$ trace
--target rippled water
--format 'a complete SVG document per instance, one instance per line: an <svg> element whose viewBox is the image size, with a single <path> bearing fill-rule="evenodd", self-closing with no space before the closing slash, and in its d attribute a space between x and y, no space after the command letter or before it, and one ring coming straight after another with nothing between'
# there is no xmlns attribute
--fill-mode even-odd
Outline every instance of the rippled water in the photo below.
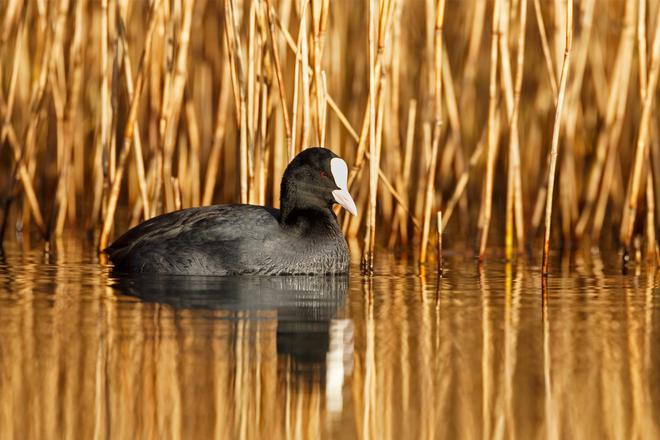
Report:
<svg viewBox="0 0 660 440"><path fill-rule="evenodd" d="M660 434L660 300L655 273L640 267L622 275L617 256L588 255L558 262L545 287L537 267L519 263L511 265L493 259L480 268L470 256L446 256L444 277L419 274L417 268L382 255L374 278L363 278L356 269L347 277L203 278L170 277L117 279L99 260L88 243L71 239L49 253L9 242L0 261L0 438L319 438L623 438L657 438Z"/></svg>

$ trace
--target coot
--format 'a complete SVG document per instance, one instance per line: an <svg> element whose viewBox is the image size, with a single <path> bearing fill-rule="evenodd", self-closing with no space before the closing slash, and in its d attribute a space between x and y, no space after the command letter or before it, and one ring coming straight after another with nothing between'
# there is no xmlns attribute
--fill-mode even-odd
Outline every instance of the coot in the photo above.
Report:
<svg viewBox="0 0 660 440"><path fill-rule="evenodd" d="M357 216L357 209L348 189L347 180L348 168L345 162L330 150L318 147L305 149L290 162L282 178L280 209L245 204L217 205L180 210L155 217L129 230L104 250L114 264L115 271L189 275L229 275L252 274L270 275L291 274L327 274L348 272L350 254L332 207L337 202L352 214Z"/></svg>

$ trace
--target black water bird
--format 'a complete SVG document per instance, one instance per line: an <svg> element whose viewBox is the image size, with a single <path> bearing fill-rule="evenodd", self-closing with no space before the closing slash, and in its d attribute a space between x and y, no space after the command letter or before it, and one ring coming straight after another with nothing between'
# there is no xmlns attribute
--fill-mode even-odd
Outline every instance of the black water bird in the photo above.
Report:
<svg viewBox="0 0 660 440"><path fill-rule="evenodd" d="M346 273L349 267L349 251L332 208L336 202L356 216L357 209L348 189L347 179L348 171L346 163L330 150L323 148L309 148L297 155L286 168L281 183L280 209L245 204L217 205L180 210L155 217L129 230L104 250L114 265L114 271L187 275L225 275L256 274L265 275Z"/></svg>

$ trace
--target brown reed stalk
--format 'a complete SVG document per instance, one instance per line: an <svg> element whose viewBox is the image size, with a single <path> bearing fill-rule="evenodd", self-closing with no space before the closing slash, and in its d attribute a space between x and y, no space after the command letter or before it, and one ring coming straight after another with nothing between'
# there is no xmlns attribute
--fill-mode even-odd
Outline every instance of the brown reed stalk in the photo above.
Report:
<svg viewBox="0 0 660 440"><path fill-rule="evenodd" d="M329 0L322 0L319 8L317 2L311 1L313 32L313 70L315 97L316 104L317 136L321 145L325 145L322 141L325 128L323 118L325 103L323 81L322 76L321 63L323 51L323 38L327 29L327 21L329 4Z"/></svg>
<svg viewBox="0 0 660 440"><path fill-rule="evenodd" d="M587 0L581 6L579 25L581 32L574 49L574 60L571 84L567 92L567 100L565 117L566 131L565 137L566 145L565 153L562 158L561 166L560 197L562 213L562 230L566 243L572 239L573 227L579 215L578 196L580 189L577 178L576 162L580 154L577 134L578 120L583 115L580 111L580 98L582 91L592 32L592 27L595 4L595 0ZM626 10L634 8L634 2L632 8L626 5Z"/></svg>
<svg viewBox="0 0 660 440"><path fill-rule="evenodd" d="M234 66L238 63L235 59L236 55L236 49L233 44L234 40L233 27L233 19L231 22L230 10L226 3L224 6L225 17L224 36L224 46L230 66L230 77L234 100L234 107L236 124L240 127L241 119L240 113L241 103L239 84L237 76L237 70Z"/></svg>
<svg viewBox="0 0 660 440"><path fill-rule="evenodd" d="M648 77L648 82L643 102L640 125L635 153L635 157L631 173L631 178L622 215L622 220L620 232L620 238L623 248L629 247L634 225L641 182L642 169L644 165L643 160L646 155L646 149L649 141L650 127L650 123L652 115L654 98L660 72L660 8L658 8L656 19L656 26L652 50L650 71Z"/></svg>
<svg viewBox="0 0 660 440"><path fill-rule="evenodd" d="M67 198L68 189L70 153L69 147L70 147L69 139L65 133L65 128L64 115L66 103L66 93L58 80L54 78L55 74L51 72L51 89L56 116L58 158L57 162L58 174L56 193L56 208L53 212L54 218L54 225L51 217L50 225L56 237L60 237L63 233L64 223L66 218L68 197Z"/></svg>
<svg viewBox="0 0 660 440"><path fill-rule="evenodd" d="M256 145L255 139L256 135L256 120L259 113L258 111L259 105L258 101L259 97L257 77L259 67L257 61L260 58L258 52L259 46L257 40L256 26L257 2L251 2L249 10L249 19L247 47L247 131L248 135L247 144L248 195L248 203L254 204L256 195L257 186L255 181L256 153L255 149Z"/></svg>
<svg viewBox="0 0 660 440"><path fill-rule="evenodd" d="M328 94L327 89L327 77L325 71L321 71L321 98L322 104L320 105L320 109L321 115L319 116L321 128L320 144L318 145L325 146L326 144L326 138L327 116L327 98Z"/></svg>
<svg viewBox="0 0 660 440"><path fill-rule="evenodd" d="M176 171L176 181L173 177L171 180L173 190L176 190L175 183L180 187L181 206L189 206L189 192L186 185L189 181L190 178L189 173L191 166L190 162L191 158L191 153L189 145L190 141L188 137L183 132L177 144ZM177 210L175 201L174 210ZM173 194L175 199L177 194Z"/></svg>
<svg viewBox="0 0 660 440"><path fill-rule="evenodd" d="M215 127L211 149L208 158L208 163L205 176L205 181L202 199L202 205L208 205L212 203L220 163L219 162L227 126L226 122L229 109L230 99L230 67L226 64L223 70L223 78L217 105L216 114Z"/></svg>
<svg viewBox="0 0 660 440"><path fill-rule="evenodd" d="M302 81L302 124L301 143L300 150L307 148L309 140L309 134L311 127L311 110L310 87L310 79L309 54L307 36L307 9L310 1L304 0L301 16L300 27L299 44L301 51L302 63L302 67L300 72Z"/></svg>
<svg viewBox="0 0 660 440"><path fill-rule="evenodd" d="M384 167L387 171L395 173L394 178L394 183L398 186L401 169L399 165L402 161L401 112L401 82L402 70L401 63L402 53L401 22L402 6L400 1L394 1L393 4L394 11L392 35L392 42L390 46L391 53L390 58L390 74L389 89L386 98L388 102L388 108L385 128L386 144L391 146L391 154L387 154L383 156ZM392 226L390 237L396 237L394 230L395 219L398 215L398 211L395 207L388 218Z"/></svg>
<svg viewBox="0 0 660 440"><path fill-rule="evenodd" d="M604 175L610 155L614 155L620 135L628 96L628 86L631 74L633 56L634 34L633 28L634 24L634 3L627 3L624 18L624 24L619 43L610 81L606 88L610 91L606 104L604 129L597 135L595 160L587 180L585 194L585 202L575 227L575 236L578 240L583 236L595 207L605 201L597 202L599 195L599 186L606 187L609 195L610 182ZM594 215L595 224L599 222L600 215ZM593 234L599 227L592 231L592 237L597 237L599 233Z"/></svg>
<svg viewBox="0 0 660 440"><path fill-rule="evenodd" d="M134 151L134 156L140 196L142 203L142 208L145 220L150 218L151 214L145 175L143 153L139 123L136 121L135 125L133 142L135 146ZM126 38L124 21L123 17L119 17L118 33L122 46L124 71L126 82L127 93L129 101L133 98L134 89L132 69L128 50L128 46Z"/></svg>
<svg viewBox="0 0 660 440"><path fill-rule="evenodd" d="M360 137L346 117L336 103L329 93L326 98L327 98L327 104L333 111L342 125L347 131L348 133L355 142L359 142Z"/></svg>
<svg viewBox="0 0 660 440"><path fill-rule="evenodd" d="M367 214L367 226L365 234L365 239L363 251L362 268L364 272L369 273L373 270L373 265L374 257L373 253L375 244L371 238L375 236L375 232L377 193L377 183L378 181L377 172L379 165L379 157L376 144L376 105L375 101L376 97L376 83L377 79L376 64L376 39L377 25L376 16L378 12L378 4L376 0L368 0L368 41L369 63L369 150L372 160L370 161L369 174L369 204Z"/></svg>
<svg viewBox="0 0 660 440"><path fill-rule="evenodd" d="M421 225L418 219L410 209L408 205L405 201L404 196L397 191L389 180L384 173L380 167L378 170L378 175L379 179L392 197L397 201L398 205L403 211L405 215L408 215L413 224L416 228L421 229ZM370 161L371 157L368 151L365 155L366 159Z"/></svg>
<svg viewBox="0 0 660 440"><path fill-rule="evenodd" d="M14 128L11 122L15 100L17 83L21 57L20 55L25 28L19 23L19 30L16 35L16 40L14 50L15 57L9 84L9 91L6 103L2 87L0 87L0 111L3 115L2 126L0 138L0 147L7 140L11 149L16 169L16 174L22 185L28 204L36 225L42 236L46 236L46 229L37 198L30 175L23 158L23 148L20 144Z"/></svg>
<svg viewBox="0 0 660 440"><path fill-rule="evenodd" d="M488 142L486 172L484 188L484 193L479 224L480 234L479 259L483 260L485 253L489 229L492 206L492 197L495 163L498 138L495 129L495 119L497 111L497 82L498 58L499 52L498 48L500 35L500 0L495 0L493 12L491 42L489 99L488 122Z"/></svg>
<svg viewBox="0 0 660 440"><path fill-rule="evenodd" d="M182 209L182 196L181 192L180 181L178 177L171 177L171 181L173 190L174 210L178 210Z"/></svg>
<svg viewBox="0 0 660 440"><path fill-rule="evenodd" d="M558 89L556 76L549 47L546 30L541 8L540 0L534 0L534 9L542 45L542 49L553 95L556 101L558 94Z"/></svg>
<svg viewBox="0 0 660 440"><path fill-rule="evenodd" d="M639 67L640 89L641 96L643 101L645 94L648 81L647 53L646 34L646 0L638 0L637 34Z"/></svg>
<svg viewBox="0 0 660 440"><path fill-rule="evenodd" d="M551 54L545 29L545 24L539 0L534 0L534 9L541 39L541 44L543 49L543 53L553 93L553 102L557 103L557 81L554 69L554 65ZM543 184L539 186L538 192L536 196L532 218L532 222L530 235L535 235L541 223L541 219L543 214L544 203L546 199L548 189L549 171L549 167L543 179ZM551 158L548 154L547 162L550 163Z"/></svg>
<svg viewBox="0 0 660 440"><path fill-rule="evenodd" d="M94 172L93 189L93 195L92 208L90 218L87 223L87 226L96 225L101 221L104 207L104 199L103 197L105 180L104 175L105 169L103 161L103 152L101 143L95 140L96 144L94 149L93 162L94 166L92 167Z"/></svg>
<svg viewBox="0 0 660 440"><path fill-rule="evenodd" d="M162 15L162 25L159 30L164 36L159 61L165 64L164 66L158 66L155 68L162 76L162 89L160 102L158 127L159 137L159 141L158 156L160 172L159 180L160 186L164 185L163 181L164 151L164 139L166 135L167 122L172 109L171 100L174 62L175 46L175 25L176 17L173 17L172 6L171 2L161 2L162 6L159 11ZM162 192L161 188L157 191Z"/></svg>
<svg viewBox="0 0 660 440"><path fill-rule="evenodd" d="M564 57L560 77L559 91L558 93L550 156L548 189L546 198L545 221L542 269L543 274L547 276L549 269L549 255L551 224L552 208L555 174L562 114L565 98L568 71L572 46L573 24L572 20L573 16L573 0L568 0L566 11L566 39Z"/></svg>
<svg viewBox="0 0 660 440"><path fill-rule="evenodd" d="M376 183L376 195L378 190L377 185L379 180L380 168L383 134L383 122L385 110L385 104L386 76L384 72L383 72L380 79L379 92L377 100L378 104L376 115L376 127L375 131L376 137L376 156L367 155L371 167L372 162L375 162L375 169L378 170L378 174L373 178ZM374 205L372 228L366 228L370 235L367 240L370 247L370 252L371 258L369 271L373 271L373 261L375 254L376 232L376 205ZM365 245L367 241L365 236Z"/></svg>
<svg viewBox="0 0 660 440"><path fill-rule="evenodd" d="M376 97L370 93L368 97L367 107L363 114L362 125L354 164L348 178L348 185L350 189L353 183L361 170L367 150L366 148L368 136L370 132L370 125L369 110L371 105L371 101ZM394 8L389 8L389 14L381 14L378 29L378 34L379 48L383 46L381 43L385 41L389 33L390 26ZM380 77L383 50L379 50L376 55L374 73L375 77Z"/></svg>
<svg viewBox="0 0 660 440"><path fill-rule="evenodd" d="M328 106L331 108L342 124L347 129L349 133L358 143L355 163L348 180L350 187L355 180L364 160L368 154L365 147L369 129L368 111L365 112L361 129L360 134L354 129L329 92L326 97ZM296 56L297 61L296 66L296 70L302 63L302 56L300 48L286 28L283 27L273 11L273 16L278 27L284 36L287 44L291 50ZM296 132L295 128L297 109L300 106L296 104L297 98L296 94L299 89L297 82L299 77L298 73L295 73L293 114L293 121L292 136L295 138ZM390 8L390 14L384 18L383 26L379 26L379 32L383 36L378 38L384 40L387 38L387 29L391 20L391 14L394 8ZM376 56L376 76L380 77L381 61L382 52L378 52Z"/></svg>
<svg viewBox="0 0 660 440"><path fill-rule="evenodd" d="M656 264L657 258L656 250L655 217L655 194L653 182L654 168L652 165L647 167L646 192L646 205L647 210L646 215L646 257L648 262L652 264ZM648 83L646 35L646 2L639 0L638 5L637 36L639 60L640 94L642 101L645 99L646 93L650 93L647 89ZM651 154L650 149L647 153L647 159Z"/></svg>
<svg viewBox="0 0 660 440"><path fill-rule="evenodd" d="M150 62L151 46L151 42L156 25L157 19L157 13L159 0L156 0L152 5L150 13L149 26L146 34L145 45L138 66L137 78L135 84L135 88L127 120L124 131L124 146L119 160L117 172L108 197L107 209L99 237L98 250L101 251L107 247L110 233L113 223L123 175L132 144L140 99L144 87L145 77L145 66Z"/></svg>
<svg viewBox="0 0 660 440"><path fill-rule="evenodd" d="M486 9L488 2L475 2L472 17L467 54L464 64L460 101L462 108L469 105L474 105L476 96L475 88L475 84L478 68L479 55L486 15ZM474 126L475 119L474 116L467 118L467 129L471 130Z"/></svg>
<svg viewBox="0 0 660 440"><path fill-rule="evenodd" d="M588 53L588 59L591 71L593 76L594 88L595 107L601 116L605 112L607 97L606 93L607 89L606 69L605 68L606 57L601 43L599 39L595 39Z"/></svg>
<svg viewBox="0 0 660 440"><path fill-rule="evenodd" d="M34 219L35 224L41 234L45 237L47 232L36 194L33 187L31 177L23 159L22 151L23 149L20 144L12 125L6 125L2 128L6 131L6 136L12 151L15 164L16 164L18 177L23 187L30 211ZM2 107L5 108L4 101Z"/></svg>
<svg viewBox="0 0 660 440"><path fill-rule="evenodd" d="M234 5L232 0L225 0L224 4L225 10L225 19L228 29L229 52L233 55L229 58L232 65L232 70L237 79L239 96L237 100L240 128L240 156L239 160L240 166L240 199L241 203L248 203L248 140L246 83L245 79L240 44L234 10Z"/></svg>
<svg viewBox="0 0 660 440"><path fill-rule="evenodd" d="M56 116L57 160L58 175L56 191L56 201L57 209L53 210L54 222L54 231L56 236L62 235L67 212L70 155L70 136L68 136L65 119L65 108L67 104L66 76L64 65L64 37L70 3L66 0L59 3L55 23L55 33L52 47L56 55L51 58L48 77Z"/></svg>
<svg viewBox="0 0 660 440"><path fill-rule="evenodd" d="M623 114L625 110L625 98L622 98L617 106L617 115L611 131L613 131L608 141L607 156L597 200L594 208L593 219L593 223L591 231L591 237L595 242L599 239L603 225L607 204L610 197L614 198L614 187L618 184L615 182L618 157L617 147L620 138L623 126Z"/></svg>
<svg viewBox="0 0 660 440"><path fill-rule="evenodd" d="M436 7L435 27L434 34L434 86L433 90L434 108L434 123L432 147L430 162L428 170L424 206L424 217L421 240L420 251L420 264L426 263L427 250L430 228L430 217L433 204L435 180L437 159L442 125L442 79L443 57L442 53L443 43L443 33L445 6L445 0L437 0Z"/></svg>
<svg viewBox="0 0 660 440"><path fill-rule="evenodd" d="M396 190L380 167L377 173L385 186L385 187L401 206L405 214L409 215L414 224L417 228L421 227L419 221L409 209L402 195ZM326 95L326 101L328 105L333 111L341 123L356 142L362 143L362 138L355 130L332 97L328 92ZM280 28L285 37L285 39L292 52L297 55L298 63L302 64L302 56L300 55L298 47L286 29ZM294 126L292 132L293 139L291 144L289 144L290 148L289 153L293 154L292 146L295 142L297 106L297 94L298 86L294 84L294 107L293 122ZM365 151L364 156L368 161L369 153ZM298 74L294 75L297 82ZM363 125L363 127L368 129L368 125ZM276 23L280 23L276 19ZM350 177L349 179L349 187L350 185Z"/></svg>
<svg viewBox="0 0 660 440"><path fill-rule="evenodd" d="M148 143L153 154L147 172L147 181L150 211L150 215L154 216L163 212L163 144L164 134L169 108L169 104L172 76L173 54L174 50L173 45L174 37L171 22L168 2L164 2L154 10L158 17L157 32L164 37L152 41L154 53L148 66L149 108L150 112L147 125Z"/></svg>
<svg viewBox="0 0 660 440"><path fill-rule="evenodd" d="M471 172L481 159L486 141L488 130L483 130L481 139L480 139L468 162L468 167L459 177L451 197L447 203L444 212L444 221L443 226L445 228L454 210L456 205L463 195L469 181ZM496 115L495 122L496 126L495 129L499 134L500 124L499 115Z"/></svg>
<svg viewBox="0 0 660 440"><path fill-rule="evenodd" d="M69 174L68 195L68 217L70 221L77 222L77 196L82 193L84 178L84 161L85 153L83 136L77 128L85 126L81 116L81 102L83 98L83 81L84 45L87 37L86 22L87 3L80 2L76 4L74 15L75 27L70 47L69 58L67 102L69 109L65 116L65 122L67 133L71 143L71 170Z"/></svg>
<svg viewBox="0 0 660 440"><path fill-rule="evenodd" d="M443 225L442 218L442 211L438 211L437 214L437 260L438 272L440 276L442 276L443 270L443 261L442 250L443 252L442 237Z"/></svg>
<svg viewBox="0 0 660 440"><path fill-rule="evenodd" d="M100 202L101 210L106 206L107 197L106 199L107 192L114 177L114 173L112 149L110 145L111 141L112 110L110 100L110 84L109 50L108 46L109 34L109 16L108 0L101 0L101 67L102 71L101 90L101 124L100 147L102 153L103 181L103 187L104 191L101 195L102 199Z"/></svg>
<svg viewBox="0 0 660 440"><path fill-rule="evenodd" d="M443 54L442 82L444 89L445 102L447 113L447 117L451 130L450 137L444 150L442 163L446 163L446 168L441 165L440 169L447 175L451 174L451 166L453 165L456 175L462 174L465 169L465 155L463 141L461 115L459 109L459 104L454 87L452 69L446 48L446 44L443 40Z"/></svg>
<svg viewBox="0 0 660 440"><path fill-rule="evenodd" d="M369 92L367 106L368 112L364 113L363 123L357 149L355 162L348 179L348 187L350 188L356 177L360 174L365 158L369 158L369 187L368 198L364 199L364 203L368 203L362 263L363 272L371 272L373 268L373 262L375 243L375 234L376 220L375 215L377 192L378 176L380 176L380 152L375 156L374 151L379 151L380 142L374 137L380 136L380 131L374 125L377 116L376 105L379 112L384 107L378 104L378 99L383 96L383 91L380 86L385 83L381 65L384 52L384 40L383 36L389 23L393 9L390 3L386 1L376 4L369 3L370 24L368 36L369 46ZM350 234L356 234L363 217L355 219L350 219L351 228L348 229ZM366 145L367 137L370 143L369 152L367 152ZM376 10L380 11L377 21L374 14Z"/></svg>
<svg viewBox="0 0 660 440"><path fill-rule="evenodd" d="M21 53L22 51L22 44L25 38L25 21L20 19L14 45L14 60L11 71L7 98L7 102L4 102L4 92L0 86L0 93L2 96L3 117L0 138L0 145L4 144L7 138L11 124L11 120L13 113L15 101L18 75L22 59Z"/></svg>
<svg viewBox="0 0 660 440"><path fill-rule="evenodd" d="M108 147L110 133L109 132L109 120L108 109L110 108L109 97L109 82L108 27L108 0L101 0L101 71L102 75L101 86L101 144L104 151L107 151Z"/></svg>
<svg viewBox="0 0 660 440"><path fill-rule="evenodd" d="M506 218L505 253L507 260L512 259L513 247L513 235L514 217L515 221L517 239L519 250L524 245L524 231L522 197L522 185L521 180L518 121L523 74L526 28L527 0L520 0L519 24L517 44L516 73L514 82L513 101L513 111L510 119L509 160L507 187ZM503 45L506 49L506 38L503 38Z"/></svg>
<svg viewBox="0 0 660 440"><path fill-rule="evenodd" d="M187 74L188 51L190 40L190 35L192 24L192 18L195 2L194 0L190 0L184 3L183 14L183 19L177 45L176 59L174 65L174 73L171 86L171 94L168 103L168 108L163 143L163 157L162 180L164 192L165 210L170 211L174 209L174 189L172 185L172 162L178 136L177 129L183 106L184 92Z"/></svg>
<svg viewBox="0 0 660 440"><path fill-rule="evenodd" d="M646 188L646 258L649 263L656 264L657 257L656 250L657 242L656 244L655 223L655 199L653 183L652 166L647 169Z"/></svg>
<svg viewBox="0 0 660 440"><path fill-rule="evenodd" d="M200 206L200 179L201 169L200 160L201 148L200 131L194 104L190 96L186 92L185 103L186 126L188 130L188 134L190 150L190 156L189 161L190 165L189 172L190 175L188 179L190 203L191 206ZM145 184L145 193L146 191L146 182Z"/></svg>
<svg viewBox="0 0 660 440"><path fill-rule="evenodd" d="M396 239L397 229L400 231L401 243L406 246L408 242L406 215L402 205L408 205L408 197L406 189L410 176L412 161L412 150L414 139L417 104L417 100L411 100L409 105L406 134L404 157L400 172L397 176L397 186L404 198L397 208L397 215L394 219L389 243L389 247L393 247Z"/></svg>
<svg viewBox="0 0 660 440"><path fill-rule="evenodd" d="M24 3L18 0L12 0L3 4L6 6L4 20L0 29L2 29L2 33L0 35L0 41L5 42L8 40L11 33L15 28L13 24L18 22L20 27L21 18L21 14L25 6Z"/></svg>
<svg viewBox="0 0 660 440"><path fill-rule="evenodd" d="M269 102L268 97L268 89L266 84L261 84L261 103L259 127L260 127L258 148L259 154L259 160L258 164L259 168L258 193L257 191L258 197L257 203L263 206L266 202L266 188L267 176L269 168L270 154L270 150L266 148L267 122Z"/></svg>
<svg viewBox="0 0 660 440"><path fill-rule="evenodd" d="M300 105L299 101L300 97L300 81L301 83L300 74L301 66L302 62L296 62L294 70L294 90L293 99L292 118L291 141L288 147L288 163L294 158L297 150L296 146L298 113ZM300 40L301 32L299 32L298 41L293 47L295 48L296 60L302 60L302 45Z"/></svg>
<svg viewBox="0 0 660 440"><path fill-rule="evenodd" d="M266 0L268 24L268 26L271 42L270 46L275 66L276 77L278 84L278 89L284 122L286 137L286 145L291 145L291 139L292 135L285 89L279 52L279 47L276 40L274 26L274 13L271 8L270 4L270 0Z"/></svg>

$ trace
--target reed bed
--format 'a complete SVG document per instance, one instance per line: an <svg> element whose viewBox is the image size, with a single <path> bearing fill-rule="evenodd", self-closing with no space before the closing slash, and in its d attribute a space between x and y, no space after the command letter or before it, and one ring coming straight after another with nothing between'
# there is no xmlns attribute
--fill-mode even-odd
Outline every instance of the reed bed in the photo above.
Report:
<svg viewBox="0 0 660 440"><path fill-rule="evenodd" d="M407 251L423 264L440 234L432 234L436 212L443 211L444 247L468 245L484 260L503 247L506 258L543 248L543 268L547 273L551 249L570 249L581 244L616 245L655 264L659 256L655 231L660 155L655 99L660 67L660 1L526 0L460 1L456 0L332 2L325 0L129 1L125 0L29 2L7 0L0 12L0 170L3 230L36 231L46 240L77 230L92 232L99 250L129 226L164 212L205 204L235 202L278 205L280 179L287 162L304 147L325 145L344 157L351 167L349 182L361 215L355 219L339 212L343 229L351 240L362 236L363 268L370 271L377 250L386 247Z"/></svg>

